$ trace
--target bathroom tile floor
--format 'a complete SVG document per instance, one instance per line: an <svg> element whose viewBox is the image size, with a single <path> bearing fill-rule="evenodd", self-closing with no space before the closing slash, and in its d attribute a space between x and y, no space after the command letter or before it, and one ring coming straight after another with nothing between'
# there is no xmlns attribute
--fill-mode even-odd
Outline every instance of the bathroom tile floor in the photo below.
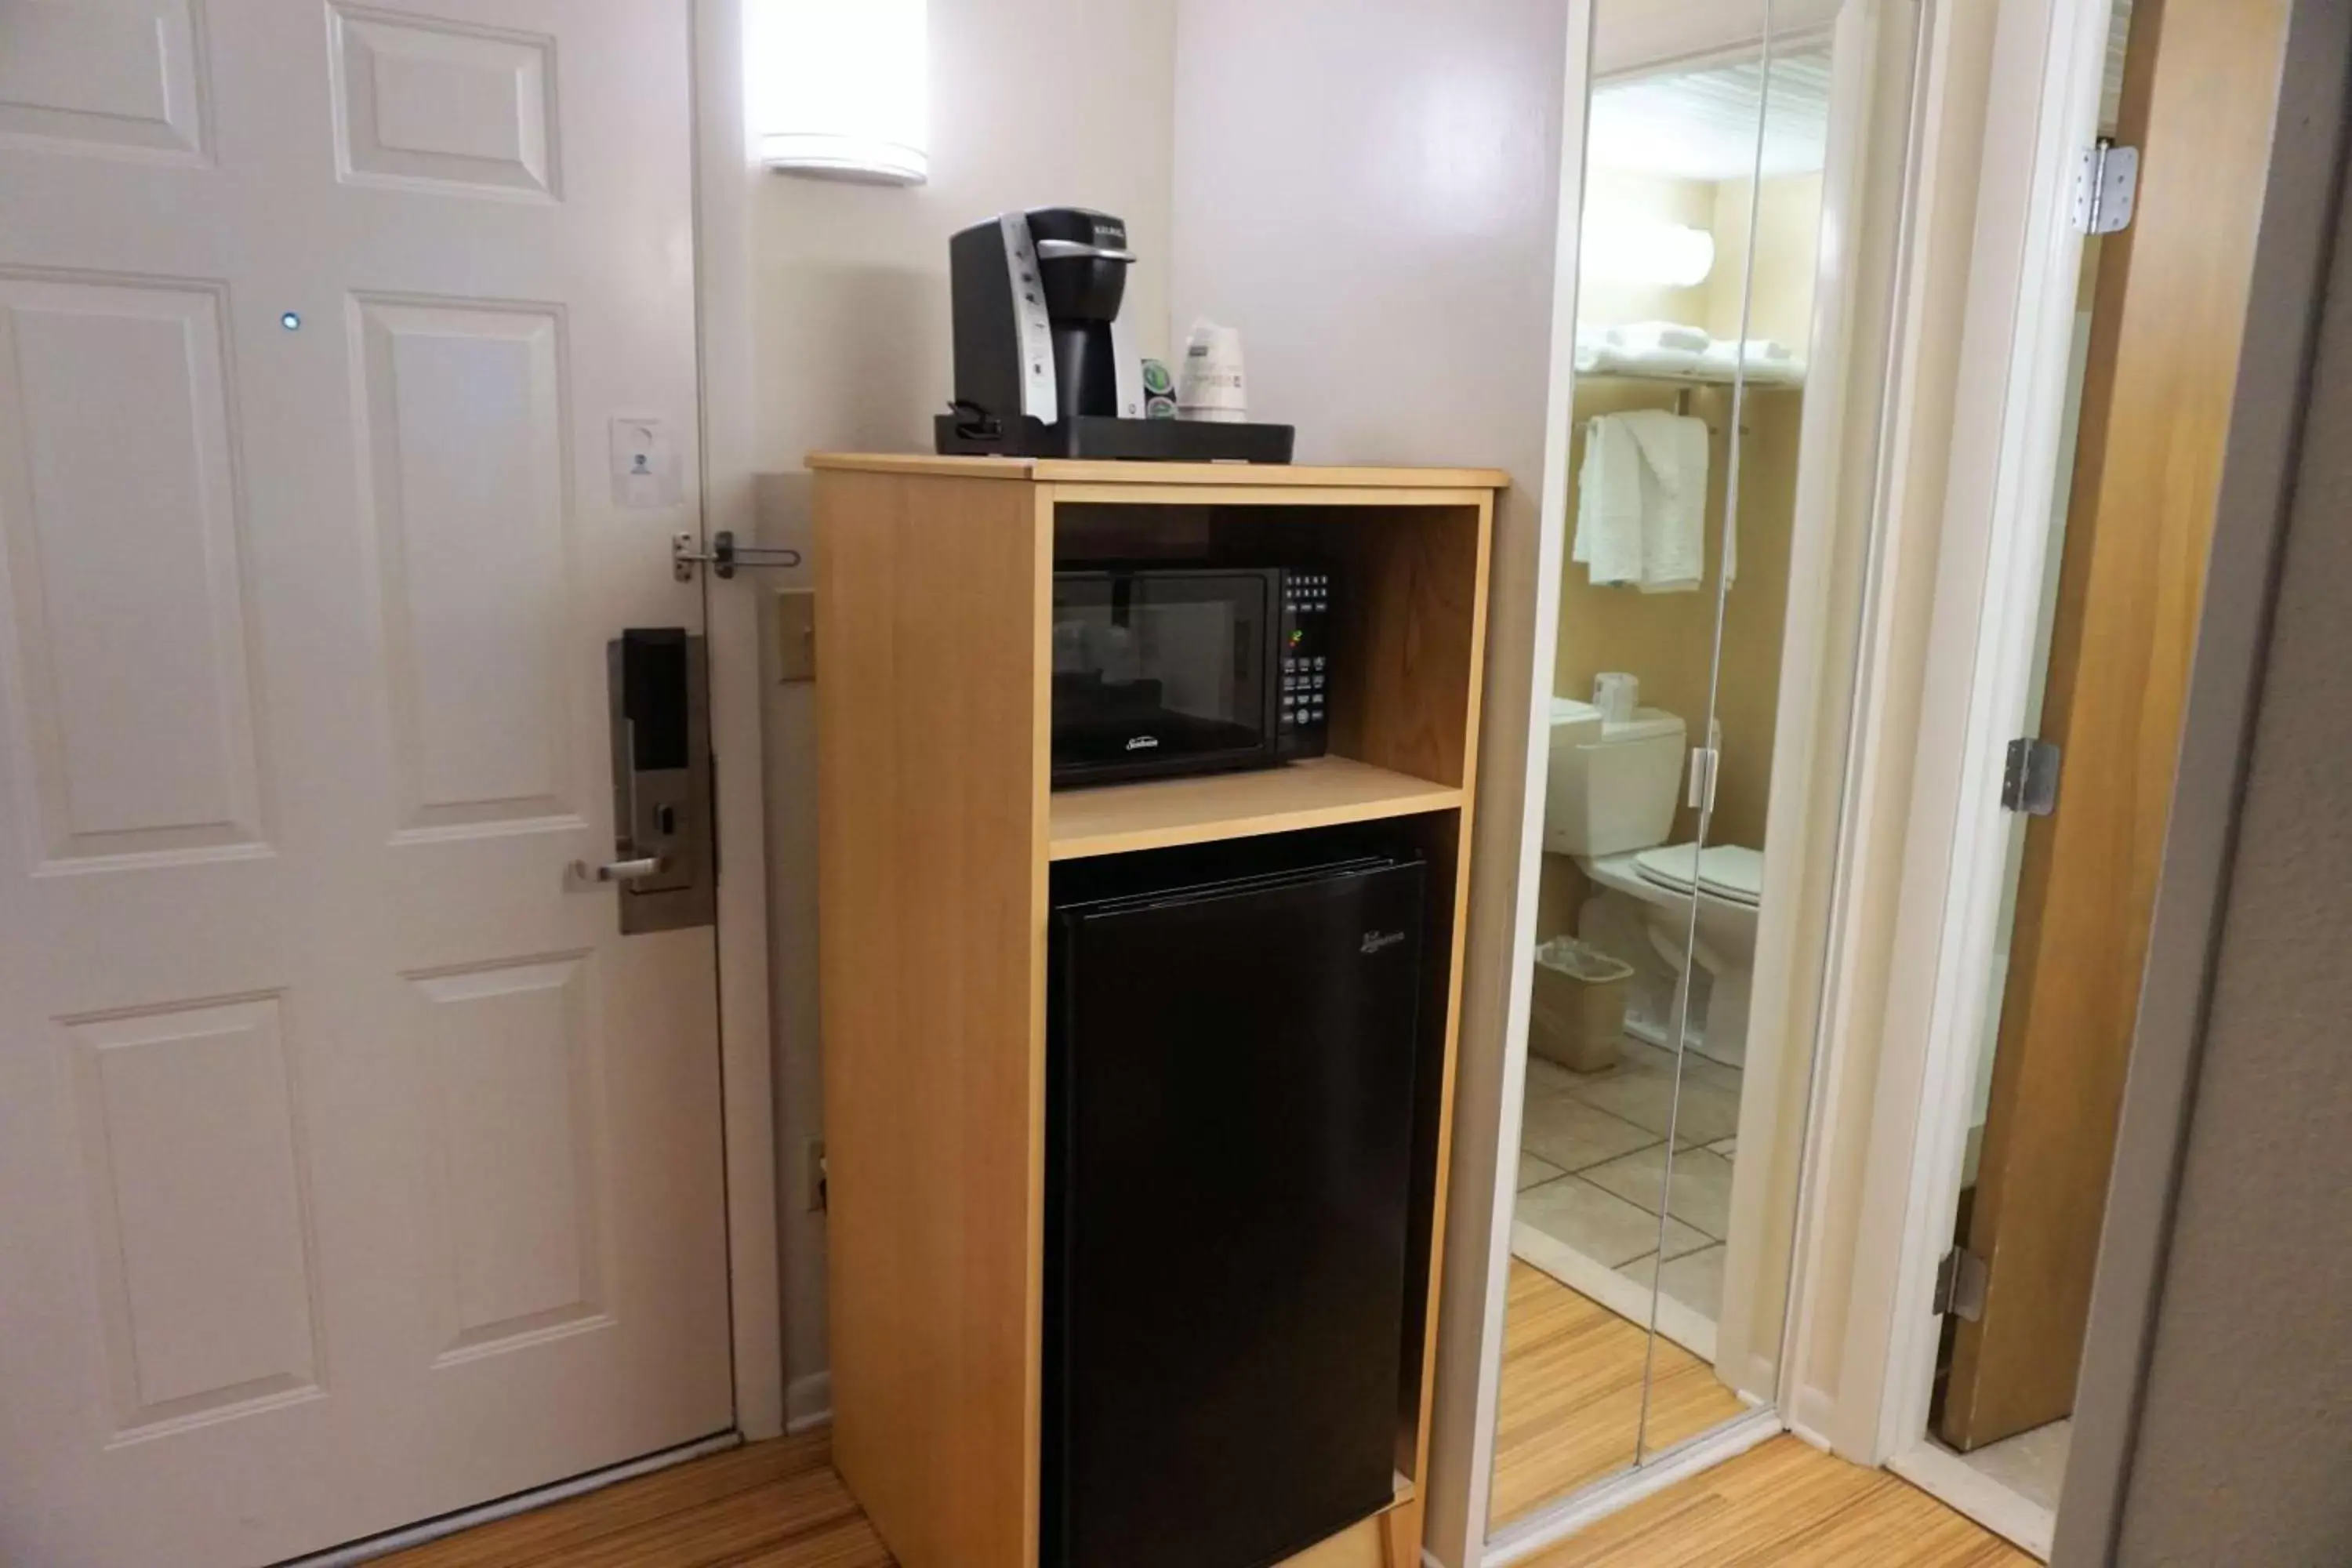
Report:
<svg viewBox="0 0 2352 1568"><path fill-rule="evenodd" d="M1577 1073L1541 1058L1529 1059L1518 1175L1517 1222L1646 1289L1654 1287L1711 1324L1719 1317L1741 1080L1740 1070L1693 1054L1688 1059L1678 1108L1671 1052L1628 1038L1615 1066L1598 1073ZM1669 1127L1675 1146L1670 1193L1662 1193Z"/></svg>
<svg viewBox="0 0 2352 1568"><path fill-rule="evenodd" d="M1994 1480L2039 1507L2054 1512L2063 1480L2071 1444L2072 1424L2068 1417L1985 1446L1960 1457L1970 1468Z"/></svg>

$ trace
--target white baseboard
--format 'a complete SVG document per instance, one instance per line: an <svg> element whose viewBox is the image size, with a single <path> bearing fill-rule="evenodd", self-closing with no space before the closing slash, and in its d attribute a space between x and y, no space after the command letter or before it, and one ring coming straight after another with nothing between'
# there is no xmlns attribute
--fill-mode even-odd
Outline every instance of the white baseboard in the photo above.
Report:
<svg viewBox="0 0 2352 1568"><path fill-rule="evenodd" d="M1779 1435L1784 1428L1777 1413L1768 1408L1754 1410L1708 1433L1659 1453L1641 1468L1626 1471L1584 1489L1548 1511L1512 1524L1490 1539L1482 1559L1482 1568L1504 1568L1528 1559L1634 1503L1739 1455Z"/></svg>
<svg viewBox="0 0 2352 1568"><path fill-rule="evenodd" d="M1928 1440L1920 1440L1892 1458L1886 1468L1946 1504L2045 1563L2051 1554L2054 1528L2054 1510L2043 1507L1970 1467L1963 1457Z"/></svg>
<svg viewBox="0 0 2352 1568"><path fill-rule="evenodd" d="M832 1416L830 1373L825 1371L793 1379L788 1384L785 1393L785 1429L788 1435L797 1436L829 1424Z"/></svg>
<svg viewBox="0 0 2352 1568"><path fill-rule="evenodd" d="M1717 1325L1670 1295L1663 1296L1535 1227L1514 1221L1511 1249L1517 1257L1570 1289L1639 1326L1651 1323L1654 1308L1658 1332L1711 1365L1717 1354Z"/></svg>

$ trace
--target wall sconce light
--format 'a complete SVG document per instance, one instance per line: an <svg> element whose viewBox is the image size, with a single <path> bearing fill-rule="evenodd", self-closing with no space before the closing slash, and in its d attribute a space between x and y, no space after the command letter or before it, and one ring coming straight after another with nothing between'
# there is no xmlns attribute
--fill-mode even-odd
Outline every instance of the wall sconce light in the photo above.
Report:
<svg viewBox="0 0 2352 1568"><path fill-rule="evenodd" d="M1667 288L1694 288L1707 279L1716 259L1716 244L1711 233L1688 226L1665 222L1598 219L1585 223L1580 244L1580 267L1587 277L1611 282Z"/></svg>
<svg viewBox="0 0 2352 1568"><path fill-rule="evenodd" d="M766 167L782 171L883 184L917 184L928 180L928 0L746 0L747 107L757 156Z"/></svg>

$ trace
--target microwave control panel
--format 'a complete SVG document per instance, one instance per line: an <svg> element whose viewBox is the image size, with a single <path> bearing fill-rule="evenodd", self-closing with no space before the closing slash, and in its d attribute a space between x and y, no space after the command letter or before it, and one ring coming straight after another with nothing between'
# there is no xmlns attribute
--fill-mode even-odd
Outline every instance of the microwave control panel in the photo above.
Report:
<svg viewBox="0 0 2352 1568"><path fill-rule="evenodd" d="M1323 755L1326 746L1330 652L1328 632L1330 577L1322 571L1285 571L1282 574L1281 664L1278 700L1278 753L1286 759Z"/></svg>

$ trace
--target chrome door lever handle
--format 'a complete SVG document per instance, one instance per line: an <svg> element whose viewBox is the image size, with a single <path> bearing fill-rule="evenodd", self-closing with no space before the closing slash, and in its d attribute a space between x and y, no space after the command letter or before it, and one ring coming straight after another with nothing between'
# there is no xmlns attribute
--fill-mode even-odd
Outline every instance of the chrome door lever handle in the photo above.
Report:
<svg viewBox="0 0 2352 1568"><path fill-rule="evenodd" d="M592 865L584 860L574 860L571 868L575 879L582 881L620 883L655 876L662 868L662 862L658 857L646 857Z"/></svg>

